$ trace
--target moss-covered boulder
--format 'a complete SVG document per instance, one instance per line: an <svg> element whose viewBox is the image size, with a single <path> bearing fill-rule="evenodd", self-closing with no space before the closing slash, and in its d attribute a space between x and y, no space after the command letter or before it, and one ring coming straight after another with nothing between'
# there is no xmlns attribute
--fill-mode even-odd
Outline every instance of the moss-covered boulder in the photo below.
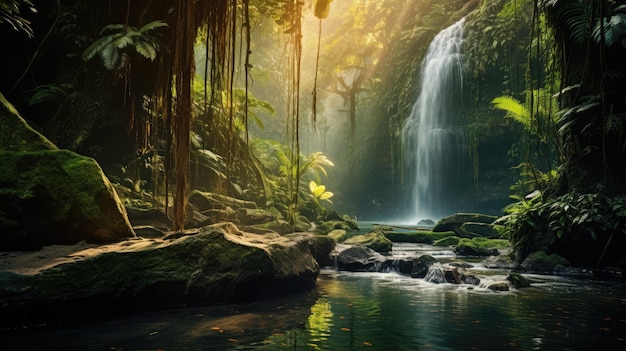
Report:
<svg viewBox="0 0 626 351"><path fill-rule="evenodd" d="M0 326L53 322L85 317L92 318L103 312L109 313L122 312L128 309L147 308L193 303L206 304L262 298L313 288L319 272L319 266L311 253L308 235L285 237L277 235L261 235L242 232L229 222L171 236L160 239L137 239L82 250L53 259L39 267L28 267L24 265L2 266L4 261L0 260Z"/></svg>
<svg viewBox="0 0 626 351"><path fill-rule="evenodd" d="M441 247L449 246L453 246L457 245L461 238L456 236L450 236L435 241L431 244L434 246Z"/></svg>
<svg viewBox="0 0 626 351"><path fill-rule="evenodd" d="M446 217L437 222L437 224L433 227L432 231L435 232L454 231L459 229L463 224L468 222L475 223L492 224L497 218L496 216L492 216L483 214L471 213L459 213Z"/></svg>
<svg viewBox="0 0 626 351"><path fill-rule="evenodd" d="M327 236L333 239L336 243L340 243L344 242L347 238L347 233L345 230L341 229L335 229L328 233Z"/></svg>
<svg viewBox="0 0 626 351"><path fill-rule="evenodd" d="M491 238L497 238L498 234L491 224L472 222L464 222L459 228L463 230L471 233L475 236Z"/></svg>
<svg viewBox="0 0 626 351"><path fill-rule="evenodd" d="M531 285L529 281L519 273L510 273L507 279L515 288L521 288L530 287Z"/></svg>
<svg viewBox="0 0 626 351"><path fill-rule="evenodd" d="M527 256L521 264L522 266L527 272L545 274L551 274L555 272L559 266L570 266L570 262L566 259L556 254L551 254L549 255L542 251L537 251Z"/></svg>
<svg viewBox="0 0 626 351"><path fill-rule="evenodd" d="M320 266L330 266L334 265L334 260L331 256L331 252L335 249L336 243L333 239L327 236L311 233L292 233L284 236L285 237L294 240L304 241L308 244L311 253Z"/></svg>
<svg viewBox="0 0 626 351"><path fill-rule="evenodd" d="M60 150L44 137L29 126L21 117L6 113L4 109L0 110L0 250L32 250L48 244L72 244L83 240L89 242L104 243L135 237L125 210L112 186L95 160L66 150Z"/></svg>
<svg viewBox="0 0 626 351"><path fill-rule="evenodd" d="M462 238L458 243L455 248L455 252L459 255L463 256L484 257L488 256L497 255L498 253L497 249L493 248L490 248L490 245L473 239Z"/></svg>
<svg viewBox="0 0 626 351"><path fill-rule="evenodd" d="M351 237L344 241L344 244L350 245L354 245L363 246L370 248L375 251L383 254L388 253L392 250L392 242L387 238L385 236L381 230L376 230L376 229L369 233L358 235Z"/></svg>
<svg viewBox="0 0 626 351"><path fill-rule="evenodd" d="M88 242L105 243L135 236L128 219L126 211L110 183L94 160L66 150L43 150L22 152L0 151L0 250L28 250L51 244L71 244L84 240Z"/></svg>

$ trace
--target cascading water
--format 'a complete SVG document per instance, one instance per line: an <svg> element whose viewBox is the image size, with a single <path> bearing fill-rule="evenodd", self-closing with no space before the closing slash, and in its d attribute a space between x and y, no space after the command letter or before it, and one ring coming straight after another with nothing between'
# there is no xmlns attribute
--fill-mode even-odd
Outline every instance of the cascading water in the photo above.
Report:
<svg viewBox="0 0 626 351"><path fill-rule="evenodd" d="M421 91L410 115L403 126L402 135L402 142L405 161L405 183L413 186L410 190L409 202L403 222L417 223L420 219L438 219L459 209L458 196L467 186L467 164L464 150L464 137L462 131L453 125L462 112L462 52L463 30L465 19L461 20L439 33L430 45L421 67Z"/></svg>

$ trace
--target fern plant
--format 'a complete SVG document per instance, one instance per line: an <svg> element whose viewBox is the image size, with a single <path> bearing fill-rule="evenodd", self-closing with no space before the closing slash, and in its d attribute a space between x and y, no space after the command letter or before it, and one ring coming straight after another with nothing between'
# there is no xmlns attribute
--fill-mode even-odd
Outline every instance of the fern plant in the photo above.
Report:
<svg viewBox="0 0 626 351"><path fill-rule="evenodd" d="M159 42L157 37L151 33L160 28L166 27L169 25L161 20L156 20L145 25L140 28L129 26L125 24L113 24L105 26L100 33L103 36L90 45L83 53L82 58L87 61L98 55L101 59L106 69L111 71L120 70L128 64L129 60L127 49L133 48L135 52L143 57L152 61L156 58L159 47Z"/></svg>

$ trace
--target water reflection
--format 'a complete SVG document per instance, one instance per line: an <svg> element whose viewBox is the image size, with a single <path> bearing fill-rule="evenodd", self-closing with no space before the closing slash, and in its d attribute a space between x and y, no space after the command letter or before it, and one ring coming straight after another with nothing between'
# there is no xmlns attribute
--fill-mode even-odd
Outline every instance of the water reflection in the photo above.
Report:
<svg viewBox="0 0 626 351"><path fill-rule="evenodd" d="M533 283L533 287L505 293L497 293L484 289L447 284L434 284L392 273L341 273L334 271L323 271L314 290L277 299L235 305L178 308L130 315L112 320L38 331L4 332L0 337L0 350L300 350L596 350L600 344L605 350L622 349L626 344L626 292L623 285L616 284L583 282L555 277L527 276Z"/></svg>
<svg viewBox="0 0 626 351"><path fill-rule="evenodd" d="M321 277L319 287L320 297L311 308L311 314L304 329L294 329L288 341L284 335L272 335L254 349L271 350L502 350L596 350L599 344L608 349L622 349L626 344L626 294L622 286L610 284L573 282L555 278L535 281L536 287L508 293L464 289L450 284L431 284L391 274L348 274L327 274Z"/></svg>

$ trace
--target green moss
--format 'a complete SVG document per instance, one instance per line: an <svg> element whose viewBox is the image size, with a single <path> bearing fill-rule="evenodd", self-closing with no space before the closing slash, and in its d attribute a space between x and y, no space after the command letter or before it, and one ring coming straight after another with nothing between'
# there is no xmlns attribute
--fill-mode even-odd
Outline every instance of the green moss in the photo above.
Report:
<svg viewBox="0 0 626 351"><path fill-rule="evenodd" d="M477 237L472 239L473 242L475 242L482 247L487 249L492 248L494 248L501 249L510 247L511 245L510 241L505 239L492 239L481 237Z"/></svg>
<svg viewBox="0 0 626 351"><path fill-rule="evenodd" d="M437 232L425 231L415 231L413 232L384 232L385 237L386 237L393 242L401 242L418 243L431 244L436 241L449 237L456 236L456 234L452 231Z"/></svg>
<svg viewBox="0 0 626 351"><path fill-rule="evenodd" d="M382 253L386 253L391 251L392 247L392 242L387 238L383 234L381 230L376 230L367 234L357 235L345 240L344 244L356 245L360 245L368 247L378 252Z"/></svg>
<svg viewBox="0 0 626 351"><path fill-rule="evenodd" d="M340 243L346 240L347 238L347 233L345 230L341 229L335 229L337 230L333 230L326 235L331 238L335 241L335 242Z"/></svg>
<svg viewBox="0 0 626 351"><path fill-rule="evenodd" d="M452 246L457 245L459 241L462 238L455 236L450 236L445 238L437 240L431 244L434 246L442 247L447 246Z"/></svg>

